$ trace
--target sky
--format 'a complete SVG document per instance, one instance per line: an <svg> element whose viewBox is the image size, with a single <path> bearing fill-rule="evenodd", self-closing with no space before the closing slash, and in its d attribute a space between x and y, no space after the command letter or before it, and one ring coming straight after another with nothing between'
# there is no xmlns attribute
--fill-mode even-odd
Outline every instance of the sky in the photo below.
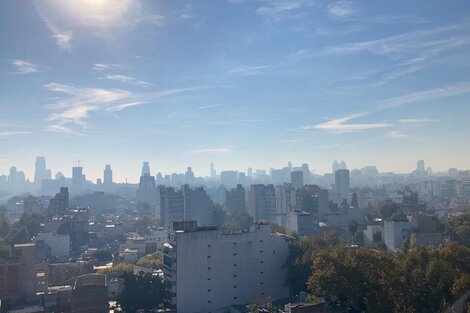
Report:
<svg viewBox="0 0 470 313"><path fill-rule="evenodd" d="M217 170L281 167L291 161L295 166L306 162L315 173L330 173L333 160L345 160L350 169L375 164L380 171L410 172L416 168L416 160L422 159L437 172L451 168L470 169L470 4L468 0L430 1L218 0L185 1L103 0L27 0L0 0L0 174L6 174L13 164L32 178L35 156L46 156L48 168L71 177L71 167L80 160L88 179L101 177L105 164L111 164L116 181L138 181L142 161L150 161L152 174L182 172L190 165L197 176L209 175L209 162L214 162Z"/></svg>

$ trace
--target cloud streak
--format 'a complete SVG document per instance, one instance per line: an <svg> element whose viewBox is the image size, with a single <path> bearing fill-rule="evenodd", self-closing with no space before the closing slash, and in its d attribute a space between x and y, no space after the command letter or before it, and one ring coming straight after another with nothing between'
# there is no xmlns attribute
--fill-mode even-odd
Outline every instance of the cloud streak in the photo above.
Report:
<svg viewBox="0 0 470 313"><path fill-rule="evenodd" d="M148 87L153 85L154 84L145 81L139 80L133 77L125 75L106 75L106 77L105 78L109 80L115 81L132 84L137 85L144 87Z"/></svg>
<svg viewBox="0 0 470 313"><path fill-rule="evenodd" d="M18 135L25 134L31 134L31 132L27 131L0 131L0 137L5 137Z"/></svg>
<svg viewBox="0 0 470 313"><path fill-rule="evenodd" d="M19 75L27 74L38 73L39 72L39 68L37 65L27 61L20 59L12 59L8 62L16 68L16 72L9 73L12 74L21 74Z"/></svg>
<svg viewBox="0 0 470 313"><path fill-rule="evenodd" d="M350 115L339 118L329 120L329 121L321 123L315 125L305 126L302 128L305 130L317 129L334 133L347 133L360 132L373 129L378 129L385 128L391 126L390 124L382 123L347 123L350 121L366 114L362 113L356 113Z"/></svg>
<svg viewBox="0 0 470 313"><path fill-rule="evenodd" d="M218 147L216 148L212 148L194 149L189 151L189 153L194 154L227 154L232 153L232 147Z"/></svg>

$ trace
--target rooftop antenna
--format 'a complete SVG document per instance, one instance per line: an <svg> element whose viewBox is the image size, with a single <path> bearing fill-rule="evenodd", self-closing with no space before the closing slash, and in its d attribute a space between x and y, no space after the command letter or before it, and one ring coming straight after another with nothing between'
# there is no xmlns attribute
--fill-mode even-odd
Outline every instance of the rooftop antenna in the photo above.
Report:
<svg viewBox="0 0 470 313"><path fill-rule="evenodd" d="M77 160L72 162L76 162L77 163L77 167L80 167L80 162L82 162L82 160Z"/></svg>

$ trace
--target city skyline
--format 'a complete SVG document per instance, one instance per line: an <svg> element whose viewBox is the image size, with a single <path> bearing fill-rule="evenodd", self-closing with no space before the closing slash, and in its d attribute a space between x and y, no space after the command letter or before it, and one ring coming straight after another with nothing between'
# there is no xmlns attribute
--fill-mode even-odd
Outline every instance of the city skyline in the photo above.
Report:
<svg viewBox="0 0 470 313"><path fill-rule="evenodd" d="M329 173L332 160L345 160L352 169L374 164L382 172L408 173L415 169L416 160L423 159L436 171L445 171L451 167L470 169L469 122L470 73L468 69L470 30L468 1L456 1L450 6L440 1L379 3L372 1L220 1L216 2L79 0L71 2L49 0L45 1L1 1L0 6L0 86L0 174L7 174L13 164L29 178L34 177L34 157L46 155L48 169L70 176L75 160L82 160L87 179L101 178L105 164L112 165L114 180L137 182L142 161L149 161L155 173L183 172L190 165L198 176L209 176L209 162L214 162L218 170L281 167L290 161L294 164L308 163L317 174Z"/></svg>

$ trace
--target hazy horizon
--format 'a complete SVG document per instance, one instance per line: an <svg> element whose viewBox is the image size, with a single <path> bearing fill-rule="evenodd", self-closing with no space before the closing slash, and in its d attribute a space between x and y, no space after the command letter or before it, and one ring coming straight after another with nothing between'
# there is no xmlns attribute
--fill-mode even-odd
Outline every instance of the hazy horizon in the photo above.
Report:
<svg viewBox="0 0 470 313"><path fill-rule="evenodd" d="M374 165L382 172L408 173L415 169L417 160L422 159L437 172L453 168L470 169L469 118L470 70L470 3L466 1L443 2L307 1L171 1L45 0L41 1L0 1L0 86L0 174L7 174L13 165L32 178L35 156L46 156L48 169L70 176L74 161L81 160L88 179L100 178L105 164L111 164L117 181L137 182L142 161L150 161L152 174L182 172L190 165L197 176L209 175L209 162L214 162L218 171L279 168L291 161L296 166L306 162L315 173L330 173L333 160L345 160L350 169Z"/></svg>

